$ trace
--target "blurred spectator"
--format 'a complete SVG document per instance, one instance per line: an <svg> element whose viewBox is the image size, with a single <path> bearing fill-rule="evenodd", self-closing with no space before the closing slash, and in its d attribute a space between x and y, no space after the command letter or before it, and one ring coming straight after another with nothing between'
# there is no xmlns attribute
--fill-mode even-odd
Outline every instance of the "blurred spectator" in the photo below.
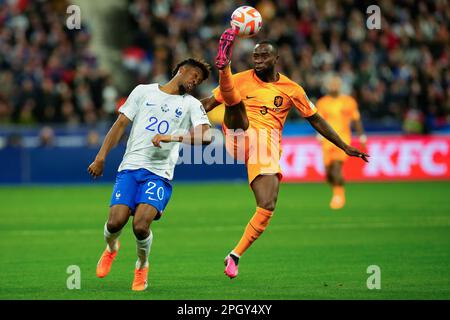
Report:
<svg viewBox="0 0 450 320"><path fill-rule="evenodd" d="M23 146L22 143L22 137L20 134L16 133L11 133L7 138L5 147L14 148L20 148Z"/></svg>
<svg viewBox="0 0 450 320"><path fill-rule="evenodd" d="M88 132L87 139L87 146L90 148L98 148L101 144L100 137L97 131L93 130L91 130Z"/></svg>
<svg viewBox="0 0 450 320"><path fill-rule="evenodd" d="M103 114L110 117L112 119L114 115L116 110L116 105L118 98L118 92L112 82L112 78L111 77L107 77L105 83L102 93L103 104L102 107Z"/></svg>
<svg viewBox="0 0 450 320"><path fill-rule="evenodd" d="M10 118L12 113L12 109L8 102L5 98L4 99L0 93L0 123L6 123L10 121Z"/></svg>
<svg viewBox="0 0 450 320"><path fill-rule="evenodd" d="M47 126L45 126L40 130L39 137L39 146L41 147L50 148L48 147L53 147L55 142L55 136L54 131L51 127Z"/></svg>
<svg viewBox="0 0 450 320"><path fill-rule="evenodd" d="M62 116L62 120L66 123L71 125L75 125L80 124L81 121L79 115L75 112L75 108L73 103L69 100L66 100L62 105L62 112L61 110Z"/></svg>
<svg viewBox="0 0 450 320"><path fill-rule="evenodd" d="M425 120L423 115L421 111L415 108L410 108L406 113L403 124L403 130L405 133L412 134L419 134L424 132L424 124Z"/></svg>

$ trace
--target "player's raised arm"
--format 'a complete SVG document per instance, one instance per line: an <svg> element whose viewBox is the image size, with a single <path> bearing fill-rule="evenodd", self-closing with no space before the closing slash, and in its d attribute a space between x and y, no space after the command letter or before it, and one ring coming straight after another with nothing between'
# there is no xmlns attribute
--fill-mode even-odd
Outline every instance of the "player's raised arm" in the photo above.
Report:
<svg viewBox="0 0 450 320"><path fill-rule="evenodd" d="M314 128L316 130L324 137L341 149L349 156L359 157L367 163L369 155L351 146L346 144L339 136L331 126L317 113L316 113L311 116L306 118L309 122Z"/></svg>
<svg viewBox="0 0 450 320"><path fill-rule="evenodd" d="M97 155L95 159L87 169L90 174L95 178L102 175L105 161L106 158L111 149L118 143L122 136L127 126L129 125L130 121L124 114L120 114L115 122L112 126L107 134Z"/></svg>
<svg viewBox="0 0 450 320"><path fill-rule="evenodd" d="M221 103L216 100L213 94L210 97L204 98L200 100L206 112L208 112L212 110L216 107L221 104Z"/></svg>
<svg viewBox="0 0 450 320"><path fill-rule="evenodd" d="M210 131L210 126L206 124L202 124L195 127L188 133L184 135L165 135L159 134L155 135L152 141L153 145L157 147L161 147L160 143L176 142L180 142L188 144L199 145L206 145L212 143L212 137Z"/></svg>

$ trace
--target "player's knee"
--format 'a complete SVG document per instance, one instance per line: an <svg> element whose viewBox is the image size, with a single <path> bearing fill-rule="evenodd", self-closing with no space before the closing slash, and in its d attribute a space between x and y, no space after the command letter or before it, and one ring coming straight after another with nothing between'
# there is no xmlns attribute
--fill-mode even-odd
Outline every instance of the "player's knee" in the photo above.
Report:
<svg viewBox="0 0 450 320"><path fill-rule="evenodd" d="M149 235L150 233L149 226L143 223L138 223L133 225L133 231L137 239L142 240L142 239L146 239Z"/></svg>
<svg viewBox="0 0 450 320"><path fill-rule="evenodd" d="M107 224L107 228L110 233L114 233L118 232L122 229L123 225L123 222L118 219L113 218L109 218Z"/></svg>
<svg viewBox="0 0 450 320"><path fill-rule="evenodd" d="M277 198L276 197L272 199L269 199L261 200L257 203L258 207L259 207L272 212L275 210Z"/></svg>
<svg viewBox="0 0 450 320"><path fill-rule="evenodd" d="M341 173L342 169L342 167L340 163L336 161L334 162L333 163L331 167L331 171L332 169L333 174L338 175Z"/></svg>

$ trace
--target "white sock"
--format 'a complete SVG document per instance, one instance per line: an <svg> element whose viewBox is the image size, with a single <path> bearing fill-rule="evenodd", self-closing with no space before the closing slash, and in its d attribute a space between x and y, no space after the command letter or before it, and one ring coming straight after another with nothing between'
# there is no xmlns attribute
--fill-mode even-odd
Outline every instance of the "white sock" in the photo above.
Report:
<svg viewBox="0 0 450 320"><path fill-rule="evenodd" d="M153 238L153 234L151 230L149 235L146 239L140 240L136 239L138 259L136 263L136 269L140 269L144 268L148 266L148 259Z"/></svg>
<svg viewBox="0 0 450 320"><path fill-rule="evenodd" d="M118 238L121 233L121 231L119 231L115 233L111 233L107 228L107 223L105 223L104 230L104 237L107 244L107 250L110 252L114 252L118 250Z"/></svg>

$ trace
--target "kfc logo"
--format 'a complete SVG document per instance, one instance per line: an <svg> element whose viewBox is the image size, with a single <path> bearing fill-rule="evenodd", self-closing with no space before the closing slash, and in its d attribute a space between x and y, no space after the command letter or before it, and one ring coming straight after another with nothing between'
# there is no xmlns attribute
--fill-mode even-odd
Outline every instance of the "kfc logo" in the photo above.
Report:
<svg viewBox="0 0 450 320"><path fill-rule="evenodd" d="M439 141L424 142L420 140L410 141L398 141L385 143L381 142L376 142L369 145L369 154L373 155L364 169L364 175L369 177L378 176L381 174L388 176L409 176L414 166L418 166L425 173L432 176L439 176L447 173L448 168L446 163L439 162L434 158L438 155L448 156L449 147L446 141Z"/></svg>
<svg viewBox="0 0 450 320"><path fill-rule="evenodd" d="M355 158L348 159L344 165L344 176L350 181L387 180L409 180L446 179L450 179L450 136L418 137L388 136L371 136L368 141L367 148L370 155L369 163L364 163ZM321 145L312 137L287 137L283 139L281 163L280 163L285 181L324 181L324 169Z"/></svg>

